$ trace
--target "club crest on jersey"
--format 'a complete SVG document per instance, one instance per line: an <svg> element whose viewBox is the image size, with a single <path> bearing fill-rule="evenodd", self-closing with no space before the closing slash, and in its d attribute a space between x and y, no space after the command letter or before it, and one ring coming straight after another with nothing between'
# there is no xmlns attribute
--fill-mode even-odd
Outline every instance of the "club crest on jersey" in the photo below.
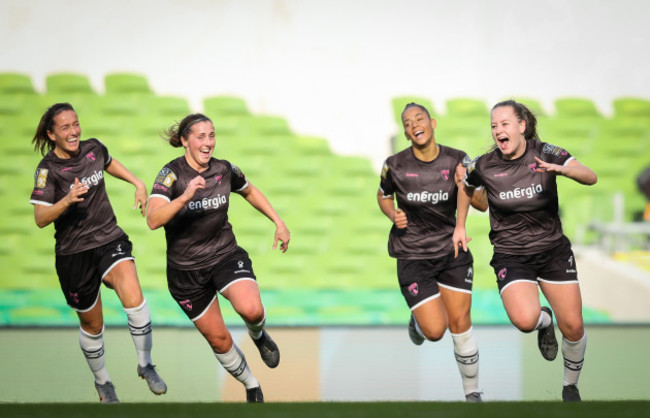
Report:
<svg viewBox="0 0 650 418"><path fill-rule="evenodd" d="M38 188L45 188L46 186L47 177L49 170L47 169L37 169L35 173L35 187Z"/></svg>
<svg viewBox="0 0 650 418"><path fill-rule="evenodd" d="M445 169L445 170L441 170L441 174L444 179L445 180L449 180L450 169Z"/></svg>
<svg viewBox="0 0 650 418"><path fill-rule="evenodd" d="M478 160L478 157L477 157L472 160L466 163L465 159L464 161L463 159L463 165L465 165L467 172L466 170L466 175L468 175L476 168L476 164Z"/></svg>
<svg viewBox="0 0 650 418"><path fill-rule="evenodd" d="M234 174L235 175L238 177L243 178L244 176L244 175L240 169L239 168L239 167L231 163L231 167Z"/></svg>
<svg viewBox="0 0 650 418"><path fill-rule="evenodd" d="M219 175L215 177L215 179L219 185L221 184L221 180L223 176L221 175Z"/></svg>
<svg viewBox="0 0 650 418"><path fill-rule="evenodd" d="M96 159L94 155L94 152L92 152L88 153L85 157L87 159L94 162L96 161Z"/></svg>
<svg viewBox="0 0 650 418"><path fill-rule="evenodd" d="M416 296L418 295L419 291L418 284L416 283L412 283L412 284L408 286L408 290L411 295Z"/></svg>
<svg viewBox="0 0 650 418"><path fill-rule="evenodd" d="M382 179L386 180L388 172L390 169L387 163L388 162L384 162L381 172L381 174L380 174Z"/></svg>
<svg viewBox="0 0 650 418"><path fill-rule="evenodd" d="M173 171L167 167L164 167L159 173L155 181L157 183L158 183L162 184L168 188L177 180L177 177Z"/></svg>
<svg viewBox="0 0 650 418"><path fill-rule="evenodd" d="M551 144L545 143L547 144L544 144L542 152L544 153L551 154L557 156L562 155L566 155L566 151L559 147Z"/></svg>
<svg viewBox="0 0 650 418"><path fill-rule="evenodd" d="M537 164L535 163L531 164L528 165L530 171L532 172L530 173L536 173L537 171L536 166L537 168Z"/></svg>

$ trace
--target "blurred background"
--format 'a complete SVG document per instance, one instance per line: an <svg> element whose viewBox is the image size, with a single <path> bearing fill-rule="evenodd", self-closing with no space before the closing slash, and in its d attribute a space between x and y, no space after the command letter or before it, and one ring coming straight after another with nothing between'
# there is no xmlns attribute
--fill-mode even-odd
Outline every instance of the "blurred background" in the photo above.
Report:
<svg viewBox="0 0 650 418"><path fill-rule="evenodd" d="M650 6L640 1L547 1L528 3L500 0L490 2L396 1L371 2L262 0L46 1L3 0L0 4L0 311L0 333L5 351L4 371L10 373L23 354L14 337L39 338L41 328L76 333L77 317L64 303L54 268L54 226L37 229L29 201L36 165L40 159L30 143L41 115L52 103L68 101L77 109L84 138L98 137L114 156L150 186L162 165L181 154L162 140L159 133L191 112L203 112L213 119L217 135L216 157L233 161L264 192L292 231L291 249L285 255L271 250L274 225L234 195L229 216L239 243L251 253L271 327L279 327L290 342L307 330L318 336L304 349L315 354L311 366L323 376L320 386L301 399L348 399L351 393L335 385L340 375L326 375L324 366L336 350L327 350L341 335L358 329L380 338L397 331L404 342L395 351L414 350L405 338L409 313L397 287L395 262L385 252L390 224L375 203L382 160L409 145L401 131L400 112L412 100L427 106L438 122L437 141L476 156L490 149L489 108L498 101L511 98L524 102L537 113L541 139L563 147L598 173L600 182L591 188L558 179L563 226L574 245L584 300L584 318L595 333L623 329L648 337L650 282L650 222L644 221L647 199L637 181L650 162L650 57L646 51L650 33L646 20ZM133 207L133 187L106 177L108 192L120 225L132 239L139 276L156 326L167 327L173 342L178 333L195 332L166 290L164 231L150 231ZM472 319L488 340L511 329L500 301L489 262L491 255L488 215L471 212L468 228L476 264ZM106 325L125 328L126 318L114 293L103 291ZM554 397L522 384L499 395L503 399ZM531 340L508 334L521 358ZM235 329L243 324L224 302L224 317ZM537 375L523 360L512 373L518 377ZM22 400L25 394L15 385L0 401ZM65 340L72 357L83 363L74 338ZM419 387L405 398L429 399L433 395ZM650 371L648 364L635 365L630 370ZM455 367L448 346L445 363ZM36 371L25 382L44 377ZM354 342L365 348L367 339Z"/></svg>

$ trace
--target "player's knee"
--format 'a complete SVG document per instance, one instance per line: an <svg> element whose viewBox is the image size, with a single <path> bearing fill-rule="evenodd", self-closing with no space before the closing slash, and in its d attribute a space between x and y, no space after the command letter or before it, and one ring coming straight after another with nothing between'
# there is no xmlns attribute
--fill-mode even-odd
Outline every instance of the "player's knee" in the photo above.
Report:
<svg viewBox="0 0 650 418"><path fill-rule="evenodd" d="M233 342L231 337L229 333L218 334L214 334L208 337L208 341L213 351L217 353L222 354L227 352L231 349Z"/></svg>
<svg viewBox="0 0 650 418"><path fill-rule="evenodd" d="M261 322L264 318L264 309L262 304L251 303L244 306L238 307L237 311L244 321L248 323L257 323Z"/></svg>
<svg viewBox="0 0 650 418"><path fill-rule="evenodd" d="M443 337L446 330L446 328L437 326L433 327L426 327L422 328L420 325L421 330L423 334L426 339L433 342L438 341Z"/></svg>
<svg viewBox="0 0 650 418"><path fill-rule="evenodd" d="M535 330L539 319L532 316L527 317L525 316L520 316L518 317L511 317L511 321L513 325L521 331L525 333L529 333Z"/></svg>
<svg viewBox="0 0 650 418"><path fill-rule="evenodd" d="M468 314L463 316L457 317L450 316L449 321L449 329L451 333L457 334L462 333L468 330L471 326L471 320Z"/></svg>
<svg viewBox="0 0 650 418"><path fill-rule="evenodd" d="M582 321L576 321L565 324L562 324L561 329L560 329L564 337L565 338L570 341L577 341L581 339L584 335L584 327Z"/></svg>

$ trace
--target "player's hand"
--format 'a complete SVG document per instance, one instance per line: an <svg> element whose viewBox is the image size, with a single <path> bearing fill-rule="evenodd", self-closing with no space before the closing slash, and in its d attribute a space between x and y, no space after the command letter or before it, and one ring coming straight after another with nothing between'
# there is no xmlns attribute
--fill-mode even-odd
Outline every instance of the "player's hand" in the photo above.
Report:
<svg viewBox="0 0 650 418"><path fill-rule="evenodd" d="M204 189L206 184L205 180L202 176L198 175L189 182L183 194L186 200L189 201L193 197L197 190Z"/></svg>
<svg viewBox="0 0 650 418"><path fill-rule="evenodd" d="M280 241L280 248L283 253L287 252L290 239L290 233L288 229L284 223L280 223L276 228L274 239L273 250L277 249L278 243Z"/></svg>
<svg viewBox="0 0 650 418"><path fill-rule="evenodd" d="M537 167L534 169L537 171L544 171L550 173L554 173L562 175L564 170L563 166L546 162L537 157L535 157L536 163L537 161Z"/></svg>
<svg viewBox="0 0 650 418"><path fill-rule="evenodd" d="M406 215L401 209L397 209L394 214L393 221L395 225L398 229L403 229L407 227L408 223L408 221Z"/></svg>
<svg viewBox="0 0 650 418"><path fill-rule="evenodd" d="M135 210L140 209L142 216L145 216L146 210L147 198L147 194L144 183L140 185L136 186L135 201L133 209Z"/></svg>
<svg viewBox="0 0 650 418"><path fill-rule="evenodd" d="M452 238L453 243L454 247L454 258L457 258L460 248L462 248L464 252L468 252L467 243L471 241L471 237L467 237L465 229L457 226L454 231Z"/></svg>
<svg viewBox="0 0 650 418"><path fill-rule="evenodd" d="M84 200L81 196L87 193L89 188L86 183L80 182L78 178L76 178L73 186L68 193L65 198L68 205L69 206L75 203L80 202Z"/></svg>
<svg viewBox="0 0 650 418"><path fill-rule="evenodd" d="M455 177L454 179L457 186L460 187L460 185L463 181L465 178L467 169L461 164L458 164L455 171Z"/></svg>

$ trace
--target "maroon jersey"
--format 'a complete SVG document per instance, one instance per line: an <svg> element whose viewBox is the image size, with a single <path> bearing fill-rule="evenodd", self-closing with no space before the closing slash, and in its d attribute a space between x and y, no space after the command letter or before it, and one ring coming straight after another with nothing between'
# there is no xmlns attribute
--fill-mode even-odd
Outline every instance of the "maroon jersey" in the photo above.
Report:
<svg viewBox="0 0 650 418"><path fill-rule="evenodd" d="M183 156L172 161L163 167L155 180L150 197L162 197L169 202L183 194L191 180L200 174L205 180L205 188L197 190L192 198L165 226L167 246L167 263L173 268L180 270L195 270L217 264L238 247L227 214L231 191L240 191L249 186L246 178L238 168L227 161L211 158L208 169L199 173L191 167Z"/></svg>
<svg viewBox="0 0 650 418"><path fill-rule="evenodd" d="M452 237L456 220L457 194L458 190L454 178L456 167L468 156L462 151L439 145L440 152L436 159L430 162L421 161L414 156L412 148L410 147L386 159L381 175L380 190L386 197L394 194L399 208L405 212L408 222L407 229L399 229L393 224L389 237L388 250L392 257L403 259L427 259L445 256L453 251Z"/></svg>
<svg viewBox="0 0 650 418"><path fill-rule="evenodd" d="M79 152L75 157L68 159L60 159L51 150L39 163L35 173L35 182L29 203L51 206L66 196L74 184L76 178L89 186L87 193L81 196L84 200L71 205L65 212L54 221L56 246L56 253L62 255L73 254L102 246L122 236L124 232L117 226L116 218L106 192L104 178L104 170L112 160L106 147L97 138L80 141Z"/></svg>
<svg viewBox="0 0 650 418"><path fill-rule="evenodd" d="M491 227L490 238L495 252L510 254L532 254L555 247L563 235L558 209L558 201L556 175L536 169L535 156L548 163L563 165L573 158L566 150L547 143L528 139L524 154L515 160L505 160L498 149L479 157L468 166L465 182L470 187L484 186L487 191Z"/></svg>

